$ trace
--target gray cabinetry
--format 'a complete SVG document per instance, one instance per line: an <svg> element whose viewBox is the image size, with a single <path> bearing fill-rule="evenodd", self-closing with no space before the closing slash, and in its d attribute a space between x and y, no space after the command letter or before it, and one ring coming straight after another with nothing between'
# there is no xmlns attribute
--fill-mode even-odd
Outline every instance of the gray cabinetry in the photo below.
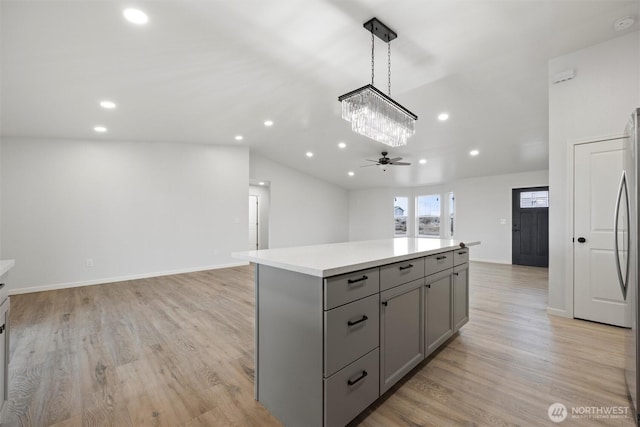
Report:
<svg viewBox="0 0 640 427"><path fill-rule="evenodd" d="M448 269L426 277L425 306L425 356L429 355L450 337L453 335L452 318L452 269Z"/></svg>
<svg viewBox="0 0 640 427"><path fill-rule="evenodd" d="M8 397L7 393L8 375L7 369L9 348L9 332L8 327L9 315L9 308L10 298L6 298L0 306L0 416L2 415L5 401L6 403Z"/></svg>
<svg viewBox="0 0 640 427"><path fill-rule="evenodd" d="M328 278L324 280L324 309L328 310L361 298L378 293L380 289L379 286L379 268L375 268L341 275Z"/></svg>
<svg viewBox="0 0 640 427"><path fill-rule="evenodd" d="M0 274L0 425L3 421L3 416L6 409L8 397L8 373L9 351L10 340L9 339L9 321L10 301L7 290L7 284L9 273Z"/></svg>
<svg viewBox="0 0 640 427"><path fill-rule="evenodd" d="M455 267L453 276L453 331L455 332L468 322L469 318L469 264L465 263Z"/></svg>
<svg viewBox="0 0 640 427"><path fill-rule="evenodd" d="M436 254L425 257L425 277L441 271L454 267L454 255L452 251Z"/></svg>
<svg viewBox="0 0 640 427"><path fill-rule="evenodd" d="M372 351L341 370L331 377L324 380L324 395L325 403L324 410L325 426L344 426L372 403L379 397L379 381L378 377L379 361L378 348ZM300 425L310 425L306 423Z"/></svg>
<svg viewBox="0 0 640 427"><path fill-rule="evenodd" d="M468 263L469 259L469 255L468 253L469 249L465 247L457 250L453 251L454 265L458 265L466 263Z"/></svg>
<svg viewBox="0 0 640 427"><path fill-rule="evenodd" d="M425 257L414 259L406 261L395 263L380 267L380 290L384 290L392 288L398 285L412 281L424 277L425 265Z"/></svg>
<svg viewBox="0 0 640 427"><path fill-rule="evenodd" d="M379 293L325 312L324 317L325 326L324 341L325 361L324 366L325 376L329 376L361 356L378 347L379 331Z"/></svg>
<svg viewBox="0 0 640 427"><path fill-rule="evenodd" d="M360 264L361 268L341 269L336 275L326 276L258 263L256 267L256 358L255 391L257 400L286 425L341 427L349 423L454 334L468 319L468 248L456 250L449 245L442 252L389 264ZM8 306L8 301L0 306L0 326ZM0 348L0 367L4 354Z"/></svg>
<svg viewBox="0 0 640 427"><path fill-rule="evenodd" d="M424 279L422 278L380 293L381 306L380 323L380 394L384 393L394 384L414 367L424 359L424 335L423 324L424 308L423 301Z"/></svg>
<svg viewBox="0 0 640 427"><path fill-rule="evenodd" d="M323 410L325 426L344 426L379 397L379 317L380 313L379 268L374 268L324 279L324 317L323 328L324 350L324 364Z"/></svg>

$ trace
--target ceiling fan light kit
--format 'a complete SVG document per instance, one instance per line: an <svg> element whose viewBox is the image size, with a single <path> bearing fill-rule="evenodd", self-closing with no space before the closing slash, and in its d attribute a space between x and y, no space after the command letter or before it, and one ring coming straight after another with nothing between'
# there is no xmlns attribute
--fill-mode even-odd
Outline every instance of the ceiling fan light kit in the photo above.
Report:
<svg viewBox="0 0 640 427"><path fill-rule="evenodd" d="M390 42L397 37L396 33L376 18L372 18L363 25L371 33L372 47L372 56L371 65L372 75L371 84L362 87L340 96L338 100L342 105L342 118L351 123L353 131L382 143L393 147L406 145L408 138L415 134L415 123L417 116L391 98L391 81ZM388 44L388 96L374 86L374 35Z"/></svg>

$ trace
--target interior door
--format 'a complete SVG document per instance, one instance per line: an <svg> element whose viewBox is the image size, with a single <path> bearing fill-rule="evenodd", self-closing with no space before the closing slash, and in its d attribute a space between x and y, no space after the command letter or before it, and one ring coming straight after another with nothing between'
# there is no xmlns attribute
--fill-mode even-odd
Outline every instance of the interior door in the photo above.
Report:
<svg viewBox="0 0 640 427"><path fill-rule="evenodd" d="M574 317L609 324L628 327L627 305L617 276L614 221L621 181L623 156L623 139L611 140L578 145L574 147L574 294Z"/></svg>
<svg viewBox="0 0 640 427"><path fill-rule="evenodd" d="M548 267L548 200L549 186L544 187L535 187L512 189L512 264L542 267Z"/></svg>
<svg viewBox="0 0 640 427"><path fill-rule="evenodd" d="M255 195L250 195L249 198L249 250L258 250L259 248L259 197Z"/></svg>

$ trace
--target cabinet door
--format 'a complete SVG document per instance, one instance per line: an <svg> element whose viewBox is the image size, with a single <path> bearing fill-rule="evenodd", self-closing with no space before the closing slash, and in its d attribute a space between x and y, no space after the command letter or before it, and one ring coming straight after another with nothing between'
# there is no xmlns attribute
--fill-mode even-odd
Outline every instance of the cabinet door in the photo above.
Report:
<svg viewBox="0 0 640 427"><path fill-rule="evenodd" d="M453 282L453 319L454 333L462 326L468 322L469 318L469 264L462 264L454 269Z"/></svg>
<svg viewBox="0 0 640 427"><path fill-rule="evenodd" d="M423 295L425 279L423 278L396 287L390 290L381 293L380 332L380 394L384 393L401 378L424 359L424 331L423 327L424 299Z"/></svg>
<svg viewBox="0 0 640 427"><path fill-rule="evenodd" d="M426 277L425 308L425 325L426 355L430 354L449 338L453 335L452 320L452 285L453 269L449 269L430 276Z"/></svg>
<svg viewBox="0 0 640 427"><path fill-rule="evenodd" d="M8 378L7 371L9 344L9 332L8 330L9 326L8 322L9 318L8 314L10 298L7 298L0 306L0 326L4 326L0 334L0 418L4 411L2 411L4 404L8 397L7 388Z"/></svg>

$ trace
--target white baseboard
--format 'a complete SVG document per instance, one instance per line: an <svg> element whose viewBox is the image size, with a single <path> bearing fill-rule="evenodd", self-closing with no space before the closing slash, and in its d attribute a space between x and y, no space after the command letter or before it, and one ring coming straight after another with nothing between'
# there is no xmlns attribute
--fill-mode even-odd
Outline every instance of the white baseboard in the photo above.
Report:
<svg viewBox="0 0 640 427"><path fill-rule="evenodd" d="M567 310L560 309L549 307L547 307L547 313L551 315L568 318L572 318L574 316L571 316Z"/></svg>
<svg viewBox="0 0 640 427"><path fill-rule="evenodd" d="M211 266L207 266L173 270L160 272L146 273L126 276L122 276L74 282L37 286L33 287L9 290L9 295L13 295L37 292L62 289L103 284L148 278L188 273L234 267L249 265L249 262L235 262L226 264L219 264Z"/></svg>
<svg viewBox="0 0 640 427"><path fill-rule="evenodd" d="M502 260L484 259L471 257L470 260L471 261L481 262L499 264L505 264L509 265L512 263Z"/></svg>

